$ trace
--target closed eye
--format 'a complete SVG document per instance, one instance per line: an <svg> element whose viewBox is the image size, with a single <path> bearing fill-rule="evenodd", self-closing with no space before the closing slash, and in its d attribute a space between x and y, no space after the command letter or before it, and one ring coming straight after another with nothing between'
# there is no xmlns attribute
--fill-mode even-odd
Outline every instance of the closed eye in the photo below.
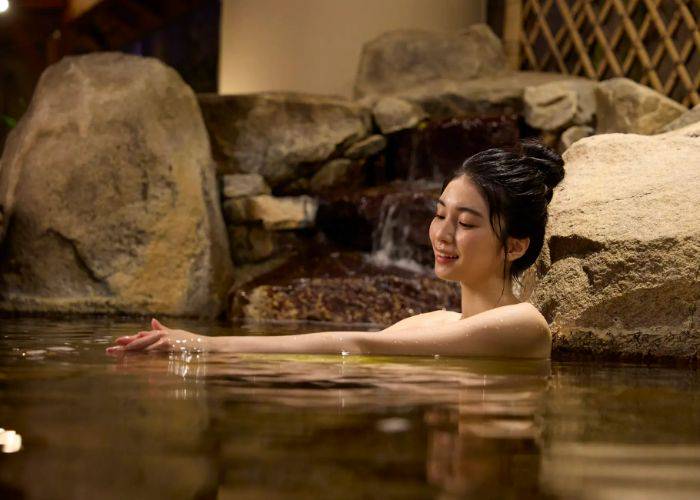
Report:
<svg viewBox="0 0 700 500"><path fill-rule="evenodd" d="M441 220L445 219L445 216L439 214L435 214L435 216L433 217L437 218Z"/></svg>
<svg viewBox="0 0 700 500"><path fill-rule="evenodd" d="M475 228L476 226L474 225L462 223L460 221L459 225L465 228Z"/></svg>

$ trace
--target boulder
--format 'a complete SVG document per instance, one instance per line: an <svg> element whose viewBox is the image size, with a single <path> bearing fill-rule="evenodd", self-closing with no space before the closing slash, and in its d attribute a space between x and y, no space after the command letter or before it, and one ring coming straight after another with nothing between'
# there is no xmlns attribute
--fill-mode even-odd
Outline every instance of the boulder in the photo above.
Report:
<svg viewBox="0 0 700 500"><path fill-rule="evenodd" d="M700 122L700 104L697 104L696 106L680 115L680 116L671 122L663 126L659 131L659 133L663 133L679 129L695 123Z"/></svg>
<svg viewBox="0 0 700 500"><path fill-rule="evenodd" d="M597 134L620 132L647 135L654 134L658 132L665 126L687 111L685 107L669 98L645 86L625 78L615 78L600 82L596 88Z"/></svg>
<svg viewBox="0 0 700 500"><path fill-rule="evenodd" d="M432 81L443 80L465 81L480 77L497 75L506 71L506 60L500 40L485 24L471 25L464 33L442 33L417 30L399 30L386 33L368 42L363 46L355 85L355 97L390 95L402 90Z"/></svg>
<svg viewBox="0 0 700 500"><path fill-rule="evenodd" d="M595 113L595 99L594 90L597 82L584 79L556 81L536 86L527 87L524 92L524 114L526 122L531 126L538 129L551 131L561 129L572 124L584 125L591 122Z"/></svg>
<svg viewBox="0 0 700 500"><path fill-rule="evenodd" d="M254 173L262 175L272 188L306 174L308 169L327 160L337 151L342 151L368 134L371 124L370 110L343 98L292 93L262 93L247 95L232 95L200 94L199 100L211 140L213 151L220 173Z"/></svg>
<svg viewBox="0 0 700 500"><path fill-rule="evenodd" d="M559 150L562 152L568 149L572 144L581 139L590 136L594 134L594 130L592 127L583 125L575 125L565 130L561 135L560 139Z"/></svg>
<svg viewBox="0 0 700 500"><path fill-rule="evenodd" d="M386 139L381 135L372 135L351 145L343 154L346 158L355 159L363 159L381 152L386 146Z"/></svg>
<svg viewBox="0 0 700 500"><path fill-rule="evenodd" d="M256 222L262 222L264 228L270 230L297 229L314 226L318 203L315 199L305 195L294 197L276 197L268 195L259 195L251 197L230 199L224 202L224 213L227 221L233 224Z"/></svg>
<svg viewBox="0 0 700 500"><path fill-rule="evenodd" d="M28 110L8 139L0 169L0 197L12 222L3 244L0 266L0 310L30 313L104 313L193 315L216 315L225 305L224 298L233 274L208 138L195 95L175 71L157 60L114 53L99 53L67 58L48 68L40 78Z"/></svg>
<svg viewBox="0 0 700 500"><path fill-rule="evenodd" d="M631 134L598 135L577 141L565 152L566 176L550 207L550 224L546 238L544 276L535 288L532 299L549 321L554 335L554 353L622 357L670 357L697 358L700 347L700 281L698 277L698 256L700 252L700 139L700 125L661 135L649 137Z"/></svg>
<svg viewBox="0 0 700 500"><path fill-rule="evenodd" d="M310 192L319 193L338 187L355 187L361 180L362 169L362 164L346 158L340 158L331 161L322 166L310 180L309 185Z"/></svg>
<svg viewBox="0 0 700 500"><path fill-rule="evenodd" d="M223 190L223 196L226 198L234 198L259 195L260 194L270 194L271 190L265 181L263 177L258 174L231 174L222 176Z"/></svg>
<svg viewBox="0 0 700 500"><path fill-rule="evenodd" d="M332 252L316 256L304 255L300 261L294 260L281 267L276 267L267 277L263 276L232 294L231 318L258 321L318 321L338 323L367 323L385 326L411 315L443 308L459 309L459 292L454 283L445 282L431 276L413 275L395 269L375 266L368 262L362 254L347 252Z"/></svg>
<svg viewBox="0 0 700 500"><path fill-rule="evenodd" d="M418 106L407 101L394 97L383 97L374 104L372 111L375 122L383 134L387 134L416 127L421 121L427 118L427 114Z"/></svg>

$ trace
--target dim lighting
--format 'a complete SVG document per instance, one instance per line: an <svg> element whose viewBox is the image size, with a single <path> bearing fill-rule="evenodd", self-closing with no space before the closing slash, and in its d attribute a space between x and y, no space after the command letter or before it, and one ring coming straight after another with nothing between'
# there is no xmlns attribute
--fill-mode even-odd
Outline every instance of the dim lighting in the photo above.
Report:
<svg viewBox="0 0 700 500"><path fill-rule="evenodd" d="M9 1L10 0L0 0L0 14L2 14L8 11L10 6Z"/></svg>

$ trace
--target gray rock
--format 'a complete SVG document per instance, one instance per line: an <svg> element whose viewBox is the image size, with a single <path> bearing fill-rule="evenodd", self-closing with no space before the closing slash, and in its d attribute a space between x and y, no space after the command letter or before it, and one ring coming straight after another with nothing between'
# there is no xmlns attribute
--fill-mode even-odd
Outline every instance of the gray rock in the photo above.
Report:
<svg viewBox="0 0 700 500"><path fill-rule="evenodd" d="M270 194L271 190L265 181L263 177L258 174L231 174L222 176L223 190L223 196L226 198L232 198L250 196L261 194Z"/></svg>
<svg viewBox="0 0 700 500"><path fill-rule="evenodd" d="M700 333L697 310L700 303L700 282L698 278L698 256L700 249L700 141L699 124L662 135L649 137L631 134L605 134L580 140L571 146L564 155L567 173L550 206L550 223L546 240L545 275L535 289L532 299L551 323L555 352L635 357L647 356L696 358L700 348Z"/></svg>
<svg viewBox="0 0 700 500"><path fill-rule="evenodd" d="M684 106L651 89L626 78L614 78L602 82L596 87L597 115L597 133L630 133L648 135L657 133L667 124L674 120L687 110Z"/></svg>
<svg viewBox="0 0 700 500"><path fill-rule="evenodd" d="M346 158L355 159L363 159L369 157L378 153L385 149L387 142L384 136L376 134L378 135L372 135L351 145L343 154Z"/></svg>
<svg viewBox="0 0 700 500"><path fill-rule="evenodd" d="M463 34L429 32L418 30L400 30L386 33L363 45L355 86L355 98L361 98L367 95L387 95L432 81L444 79L459 81L463 81L485 76L493 76L506 71L506 60L500 40L486 25L478 24L469 27Z"/></svg>
<svg viewBox="0 0 700 500"><path fill-rule="evenodd" d="M223 224L208 137L194 94L175 71L157 60L114 53L101 53L65 59L47 69L41 77L28 111L8 139L0 173L0 196L12 222L3 244L4 258L0 264L0 310L21 312L104 313L195 315L215 315L223 309L232 271L225 228Z"/></svg>
<svg viewBox="0 0 700 500"><path fill-rule="evenodd" d="M700 104L699 104L682 114L676 119L669 123L663 126L659 131L659 133L663 133L675 130L680 129L694 123L700 122Z"/></svg>
<svg viewBox="0 0 700 500"><path fill-rule="evenodd" d="M371 116L369 110L351 101L340 98L292 93L262 93L262 94L222 96L213 94L199 94L199 100L211 140L220 173L258 173L273 187L288 182L299 176L301 171L310 164L323 162L334 153L363 138L368 134L371 123Z"/></svg>
<svg viewBox="0 0 700 500"><path fill-rule="evenodd" d="M387 134L416 127L421 121L427 118L427 114L418 106L407 101L394 97L384 97L377 100L373 107L372 111L375 122L383 134Z"/></svg>
<svg viewBox="0 0 700 500"><path fill-rule="evenodd" d="M560 138L560 143L559 150L562 152L566 150L577 141L583 138L588 137L594 134L594 129L589 126L577 125L570 127L563 132Z"/></svg>
<svg viewBox="0 0 700 500"><path fill-rule="evenodd" d="M552 82L536 86L527 87L524 92L524 113L526 121L530 126L543 130L551 131L558 130L572 124L584 125L591 122L595 113L595 99L594 90L597 83L585 79L567 80Z"/></svg>
<svg viewBox="0 0 700 500"><path fill-rule="evenodd" d="M349 186L358 184L361 174L361 164L356 161L344 158L332 160L322 166L316 174L311 178L309 188L313 193L318 193L340 186Z"/></svg>
<svg viewBox="0 0 700 500"><path fill-rule="evenodd" d="M318 203L315 199L305 195L294 197L276 197L268 195L259 195L257 196L225 200L223 207L227 221L232 224L240 224L254 222L262 222L264 228L270 230L296 229L314 226Z"/></svg>

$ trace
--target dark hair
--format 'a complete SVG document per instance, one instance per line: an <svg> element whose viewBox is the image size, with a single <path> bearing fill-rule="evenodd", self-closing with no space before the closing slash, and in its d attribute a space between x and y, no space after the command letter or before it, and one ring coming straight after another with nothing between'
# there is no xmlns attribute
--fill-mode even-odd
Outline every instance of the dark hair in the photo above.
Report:
<svg viewBox="0 0 700 500"><path fill-rule="evenodd" d="M547 217L547 207L552 198L553 189L564 177L563 161L557 153L542 144L532 141L524 141L514 148L495 148L486 150L476 154L467 159L451 178L444 183L443 188L453 179L465 175L476 185L486 199L489 209L489 220L505 249L508 237L521 238L530 237L529 246L524 255L512 262L510 270L511 277L515 279L536 261L543 246ZM495 225L496 216L500 216L500 227L496 229Z"/></svg>

